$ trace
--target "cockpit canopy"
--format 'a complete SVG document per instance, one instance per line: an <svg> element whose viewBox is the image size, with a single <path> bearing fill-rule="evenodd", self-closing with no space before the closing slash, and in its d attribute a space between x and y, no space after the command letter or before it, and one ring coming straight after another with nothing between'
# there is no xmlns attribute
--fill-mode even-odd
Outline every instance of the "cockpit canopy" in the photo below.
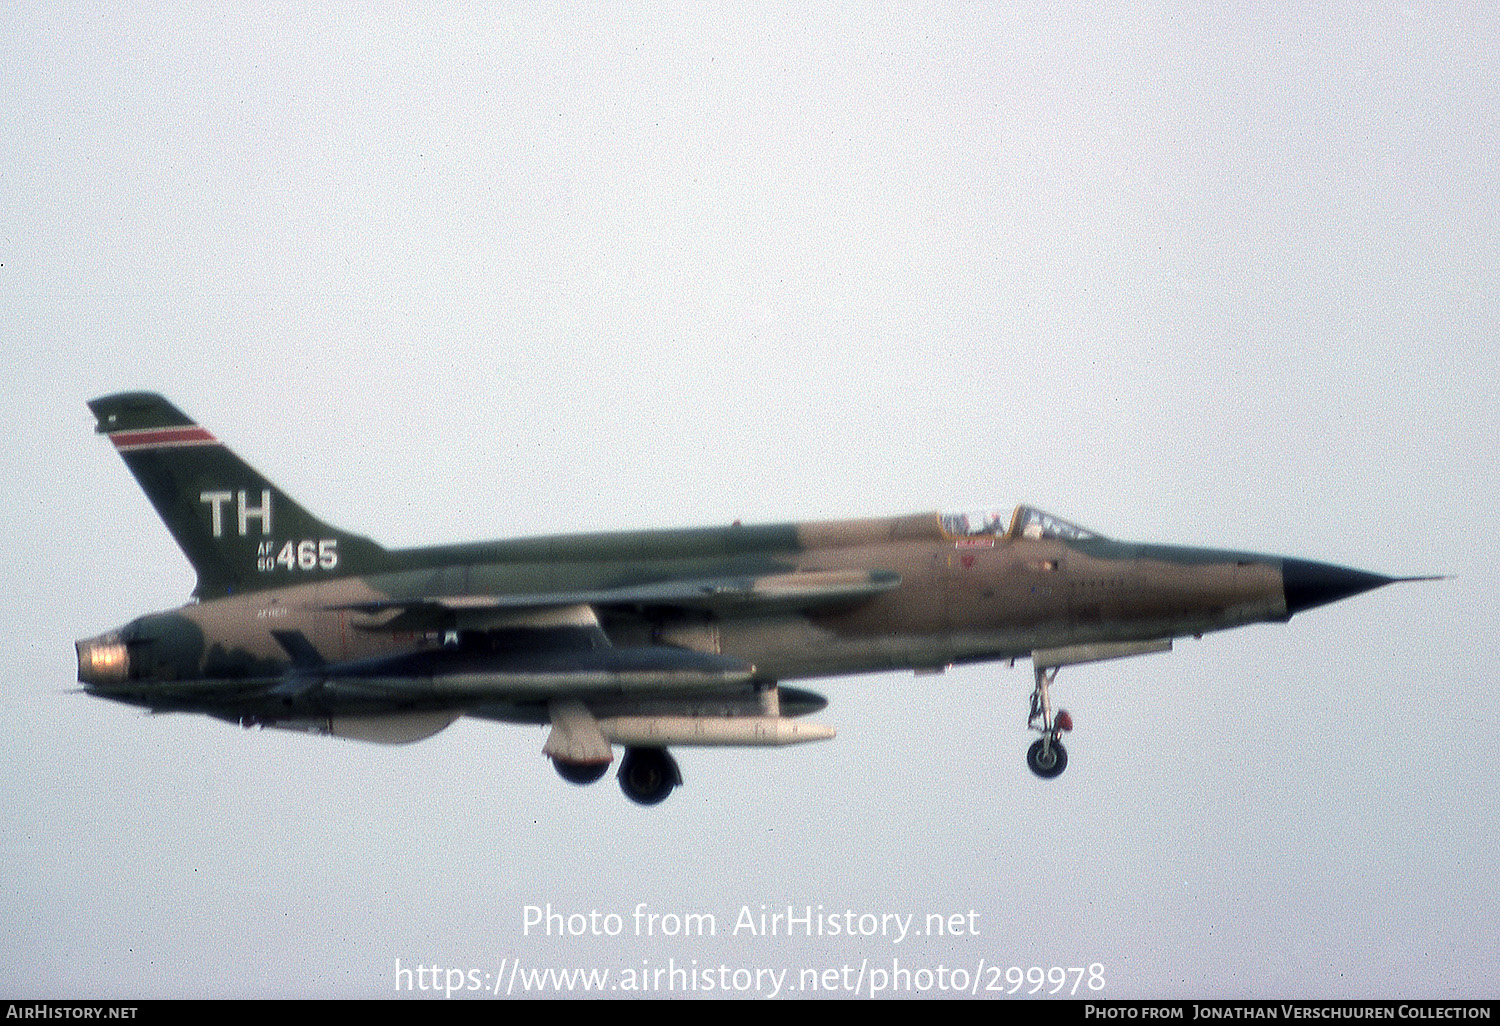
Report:
<svg viewBox="0 0 1500 1026"><path fill-rule="evenodd" d="M1102 538L1102 535L1033 507L1022 504L1017 506L1008 518L1000 511L984 511L940 515L940 522L945 533L956 538L987 536L993 537L1039 539L1047 538L1068 541Z"/></svg>

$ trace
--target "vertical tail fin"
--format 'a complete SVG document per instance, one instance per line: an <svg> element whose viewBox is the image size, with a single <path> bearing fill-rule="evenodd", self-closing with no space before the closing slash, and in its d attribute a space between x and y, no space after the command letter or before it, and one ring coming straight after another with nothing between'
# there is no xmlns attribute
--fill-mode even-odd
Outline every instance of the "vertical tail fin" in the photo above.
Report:
<svg viewBox="0 0 1500 1026"><path fill-rule="evenodd" d="M153 393L133 392L102 397L87 403L97 419L96 431L109 437L197 573L196 597L207 600L234 593L379 571L385 550L369 539L339 531L311 515L164 398Z"/></svg>

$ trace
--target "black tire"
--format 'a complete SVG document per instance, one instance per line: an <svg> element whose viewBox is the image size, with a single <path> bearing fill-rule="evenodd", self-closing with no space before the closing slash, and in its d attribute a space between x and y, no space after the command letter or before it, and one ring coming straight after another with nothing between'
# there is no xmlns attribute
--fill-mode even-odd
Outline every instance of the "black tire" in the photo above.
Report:
<svg viewBox="0 0 1500 1026"><path fill-rule="evenodd" d="M572 763L554 759L554 766L559 775L568 782L579 785L591 784L599 780L606 773L610 763Z"/></svg>
<svg viewBox="0 0 1500 1026"><path fill-rule="evenodd" d="M1067 767L1067 754L1065 748L1056 740L1051 741L1049 752L1047 739L1043 738L1032 743L1027 753L1027 763L1032 772L1042 779L1051 779L1060 775Z"/></svg>
<svg viewBox="0 0 1500 1026"><path fill-rule="evenodd" d="M629 799L638 804L649 806L655 805L665 800L680 782L680 775L675 761L665 749L645 748L629 748L622 760L618 774L618 779L622 790Z"/></svg>

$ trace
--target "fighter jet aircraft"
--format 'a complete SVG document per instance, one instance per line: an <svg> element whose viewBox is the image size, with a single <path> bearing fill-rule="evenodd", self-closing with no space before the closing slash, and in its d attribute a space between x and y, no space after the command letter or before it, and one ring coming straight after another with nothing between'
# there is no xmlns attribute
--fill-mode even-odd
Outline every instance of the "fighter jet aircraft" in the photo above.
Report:
<svg viewBox="0 0 1500 1026"><path fill-rule="evenodd" d="M1067 712L1053 709L1050 687L1062 666L1170 650L1174 638L1273 620L1403 579L1279 556L1116 541L1023 504L1009 514L936 514L775 525L569 535L397 550L340 530L313 516L160 395L136 392L99 397L88 405L198 574L193 602L76 643L79 680L90 694L159 711L198 712L249 727L279 727L385 743L416 742L463 716L551 727L543 751L566 781L589 784L603 776L622 746L618 783L633 802L656 805L682 781L670 747L787 745L834 737L834 729L801 719L827 706L823 697L781 682L899 668L927 672L976 661L1030 659L1035 673L1027 726L1039 734L1026 756L1038 777L1056 778L1068 763L1060 735L1073 727Z"/></svg>

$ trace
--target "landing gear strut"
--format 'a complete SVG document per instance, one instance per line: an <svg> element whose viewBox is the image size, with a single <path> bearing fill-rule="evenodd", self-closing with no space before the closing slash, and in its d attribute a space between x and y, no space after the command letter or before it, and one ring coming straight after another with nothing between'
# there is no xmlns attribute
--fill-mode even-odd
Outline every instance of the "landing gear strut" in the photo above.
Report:
<svg viewBox="0 0 1500 1026"><path fill-rule="evenodd" d="M1028 721L1028 729L1038 730L1043 735L1031 745L1027 753L1027 765L1039 778L1050 779L1059 776L1067 766L1067 753L1060 741L1061 734L1072 729L1072 719L1065 710L1059 710L1054 718L1050 696L1050 686L1057 673L1058 666L1039 666L1034 669L1035 687L1031 700L1031 712Z"/></svg>
<svg viewBox="0 0 1500 1026"><path fill-rule="evenodd" d="M641 805L655 805L666 799L675 787L682 783L677 763L665 749L631 747L626 750L618 772L618 779L622 790L629 799Z"/></svg>

